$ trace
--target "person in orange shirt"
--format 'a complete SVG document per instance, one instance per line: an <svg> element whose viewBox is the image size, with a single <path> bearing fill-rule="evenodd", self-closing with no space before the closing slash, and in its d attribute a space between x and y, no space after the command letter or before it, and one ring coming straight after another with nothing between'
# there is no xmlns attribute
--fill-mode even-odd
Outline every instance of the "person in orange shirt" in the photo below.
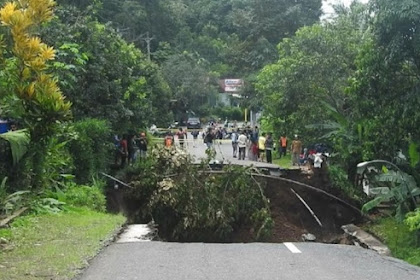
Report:
<svg viewBox="0 0 420 280"><path fill-rule="evenodd" d="M279 155L281 159L281 156L286 156L287 146L287 138L283 133L279 140Z"/></svg>

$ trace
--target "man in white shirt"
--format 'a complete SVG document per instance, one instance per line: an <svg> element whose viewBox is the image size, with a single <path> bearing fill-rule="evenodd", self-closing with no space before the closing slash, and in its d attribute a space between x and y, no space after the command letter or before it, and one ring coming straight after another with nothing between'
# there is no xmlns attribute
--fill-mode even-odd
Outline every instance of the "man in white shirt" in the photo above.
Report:
<svg viewBox="0 0 420 280"><path fill-rule="evenodd" d="M245 152L247 141L247 137L242 130L238 138L239 156L239 160L244 160L245 158Z"/></svg>
<svg viewBox="0 0 420 280"><path fill-rule="evenodd" d="M236 131L232 131L231 137L232 143L233 153L233 157L236 158L238 149L238 133Z"/></svg>

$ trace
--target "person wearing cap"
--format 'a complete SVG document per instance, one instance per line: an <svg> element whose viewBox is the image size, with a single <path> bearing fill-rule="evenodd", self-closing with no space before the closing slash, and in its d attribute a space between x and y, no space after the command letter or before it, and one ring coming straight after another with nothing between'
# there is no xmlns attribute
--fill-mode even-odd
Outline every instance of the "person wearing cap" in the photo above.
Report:
<svg viewBox="0 0 420 280"><path fill-rule="evenodd" d="M291 148L292 154L292 164L293 166L298 165L300 165L300 155L302 151L302 142L299 140L298 135L295 135L295 137L293 141L292 142Z"/></svg>

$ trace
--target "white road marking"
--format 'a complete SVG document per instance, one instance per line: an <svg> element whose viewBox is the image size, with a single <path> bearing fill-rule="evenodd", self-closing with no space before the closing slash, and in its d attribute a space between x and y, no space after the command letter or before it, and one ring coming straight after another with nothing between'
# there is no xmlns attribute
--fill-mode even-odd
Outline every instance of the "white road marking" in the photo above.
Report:
<svg viewBox="0 0 420 280"><path fill-rule="evenodd" d="M289 242L284 242L286 243L282 243L293 253L302 253L294 244Z"/></svg>

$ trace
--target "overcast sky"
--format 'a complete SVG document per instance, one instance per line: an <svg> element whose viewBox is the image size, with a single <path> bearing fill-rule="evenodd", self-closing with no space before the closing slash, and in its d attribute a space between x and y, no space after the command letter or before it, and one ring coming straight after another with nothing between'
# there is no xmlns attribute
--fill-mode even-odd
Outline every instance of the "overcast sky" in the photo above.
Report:
<svg viewBox="0 0 420 280"><path fill-rule="evenodd" d="M352 0L323 0L323 10L325 14L329 14L333 12L333 10L331 4L336 4L343 3L347 6L348 6L354 1ZM370 0L358 0L363 3L366 3Z"/></svg>

